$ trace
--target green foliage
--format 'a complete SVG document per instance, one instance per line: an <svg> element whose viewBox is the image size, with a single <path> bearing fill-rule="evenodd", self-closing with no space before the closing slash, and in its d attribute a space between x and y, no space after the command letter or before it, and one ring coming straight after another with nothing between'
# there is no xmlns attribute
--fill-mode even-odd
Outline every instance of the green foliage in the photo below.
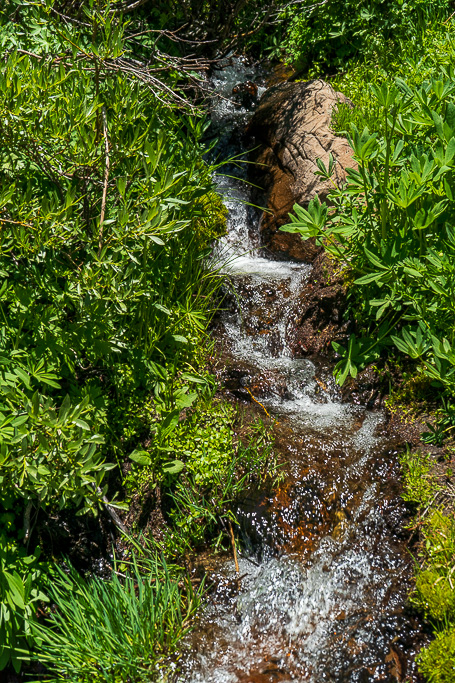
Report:
<svg viewBox="0 0 455 683"><path fill-rule="evenodd" d="M281 20L290 23L283 44L283 50L287 59L313 77L328 71L345 69L348 61L361 55L364 60L378 52L396 51L396 45L404 39L411 44L417 44L426 30L428 23L443 19L448 15L450 4L449 0L353 0L329 0L323 3L309 1L297 4L282 13Z"/></svg>
<svg viewBox="0 0 455 683"><path fill-rule="evenodd" d="M39 556L38 548L33 554L27 554L26 549L18 544L11 533L11 529L5 529L13 524L14 516L13 512L0 512L0 671L4 670L10 662L15 670L19 671L22 661L30 658L30 647L33 642L33 625L35 621L35 613L39 603L48 599L40 589L41 573L37 560Z"/></svg>
<svg viewBox="0 0 455 683"><path fill-rule="evenodd" d="M23 498L36 508L77 506L80 514L97 511L97 504L108 488L101 488L104 474L115 465L105 463L97 449L97 444L104 442L99 435L90 433L90 427L82 417L87 410L88 398L73 407L67 394L58 410L53 400L30 388L31 378L22 370L21 378L14 374L12 363L4 363L7 370L0 379L0 387L2 423L0 427L0 481L3 496L10 495Z"/></svg>
<svg viewBox="0 0 455 683"><path fill-rule="evenodd" d="M438 632L434 641L422 650L418 657L419 665L420 670L430 683L450 683L454 680L455 672L455 627L452 626Z"/></svg>
<svg viewBox="0 0 455 683"><path fill-rule="evenodd" d="M188 630L200 602L200 592L194 592L190 580L172 575L163 559L156 558L144 573L136 561L121 574L115 568L109 579L90 578L85 580L72 569L67 573L58 567L56 576L49 584L48 593L56 609L49 613L47 623L34 625L37 643L39 660L47 665L52 673L48 681L70 680L74 683L119 683L126 680L133 682L158 680L166 657L174 651L179 641Z"/></svg>
<svg viewBox="0 0 455 683"><path fill-rule="evenodd" d="M416 565L416 585L411 597L411 602L424 612L425 616L432 622L435 630L435 639L427 646L422 649L417 659L420 671L433 683L447 683L453 680L453 673L455 669L455 643L454 639L455 617L455 520L451 514L444 514L437 506L434 498L439 489L435 478L431 471L433 465L431 456L408 453L401 458L404 477L404 499L418 505L420 513L425 515L421 528L423 537L419 554L421 559Z"/></svg>
<svg viewBox="0 0 455 683"><path fill-rule="evenodd" d="M405 80L410 87L421 87L422 83L429 80L442 71L450 73L454 62L453 19L442 24L435 22L429 22L424 32L415 40L404 39L395 45L393 50L378 49L369 57L360 57L349 64L349 69L331 79L334 89L345 93L354 105L339 104L333 118L333 124L336 131L346 134L353 122L361 131L366 125L369 129L384 133L384 119L381 115L378 103L369 85L381 86L397 77Z"/></svg>
<svg viewBox="0 0 455 683"><path fill-rule="evenodd" d="M132 469L125 481L129 496L134 496L137 489L142 489L144 493L160 485L161 491L170 498L169 525L166 547L170 554L179 556L189 549L210 540L220 544L227 529L225 525L226 520L233 519L231 507L250 484L276 480L278 476L276 457L273 452L273 441L268 429L260 420L243 427L237 410L230 404L213 400L211 393L199 399L183 419L181 405L168 412L167 416L154 423L154 437L146 450L135 450L130 456L133 462ZM182 396L194 400L184 386ZM236 435L241 428L246 434L240 440Z"/></svg>
<svg viewBox="0 0 455 683"><path fill-rule="evenodd" d="M383 122L383 135L358 130L354 123L349 139L358 168L348 170L347 184L330 192L329 199L334 208L330 210L315 197L306 211L297 205L290 224L283 230L301 233L304 239L313 236L335 257L349 264L354 280L355 313L367 333L361 341L352 338L347 348L335 347L343 356L337 367L338 380L342 383L349 374L354 377L358 370L380 353L382 348L391 346L422 364L422 371L449 394L455 389L455 357L454 353L455 315L453 291L455 283L455 235L451 226L454 214L455 105L454 100L455 82L451 75L442 74L414 89L398 78L393 85L370 86ZM320 161L318 175L328 179L333 175L333 159L326 170Z"/></svg>
<svg viewBox="0 0 455 683"><path fill-rule="evenodd" d="M220 283L217 273L208 272L203 263L213 240L225 231L225 215L212 183L212 170L202 158L206 150L201 141L206 125L199 113L176 110L175 73L164 84L133 68L136 43L126 37L128 23L105 3L85 3L82 21L62 21L51 2L14 2L0 10L0 42L4 56L0 73L0 475L3 505L9 499L14 502L13 532L0 536L0 545L5 571L0 587L1 639L0 665L4 668L10 659L17 669L34 639L30 626L40 598L36 584L39 568L33 549L27 550L37 516L69 507L76 514L96 513L101 501L119 485L120 471L105 476L150 434L150 413L162 443L169 427L174 427L183 406L189 407L203 388L193 367L203 359L202 344L211 315L212 295ZM162 449L160 473L175 477L176 465ZM189 380L177 383L183 370L191 370ZM177 586L170 600L175 607L180 600ZM156 608L164 615L166 604L160 596ZM149 648L159 634L149 629ZM111 590L120 600L121 588L116 584ZM148 412L143 408L153 395Z"/></svg>
<svg viewBox="0 0 455 683"><path fill-rule="evenodd" d="M416 581L416 594L415 601L424 611L435 619L440 620L454 615L455 611L455 591L453 585L448 578L440 575L432 569L428 569L418 574Z"/></svg>
<svg viewBox="0 0 455 683"><path fill-rule="evenodd" d="M400 461L403 473L403 500L425 507L431 503L434 499L436 494L440 489L434 476L431 471L433 467L433 461L430 455L419 453L413 453L407 452L401 456Z"/></svg>

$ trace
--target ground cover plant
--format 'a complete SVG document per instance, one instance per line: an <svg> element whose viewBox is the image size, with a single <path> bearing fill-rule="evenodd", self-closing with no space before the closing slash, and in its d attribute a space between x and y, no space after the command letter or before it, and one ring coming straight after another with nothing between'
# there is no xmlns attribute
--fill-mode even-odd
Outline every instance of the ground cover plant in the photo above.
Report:
<svg viewBox="0 0 455 683"><path fill-rule="evenodd" d="M426 56L418 49L424 21L447 17L447 1L346 4L285 2L179 3L48 0L8 0L0 11L0 226L0 670L36 659L49 667L48 680L152 680L162 675L202 600L177 564L185 553L205 543L230 543L235 499L249 486L261 484L277 471L270 436L260 421L246 428L233 407L217 399L215 382L204 367L208 348L207 331L220 278L205 265L212 242L225 230L225 211L215 190L203 140L206 122L191 98L203 94L199 68L209 68L211 58L241 44L270 56L284 55L311 74L345 67L346 59L362 53L369 58L344 75L359 106L355 112L340 111L337 126L358 123L351 135L360 164L347 189L334 191L335 214L315 202L294 220L292 229L316 235L336 257L349 264L358 297L351 300L365 324L340 352L339 381L389 350L408 355L444 390L447 408L435 439L449 431L455 360L447 331L453 323L452 269L455 244L452 228L455 136L451 25L428 31ZM102 577L81 575L40 544L37 531L50 515L97 516L128 508L152 490L165 502L166 523L145 561L142 546L130 538L131 554L111 563ZM376 60L393 45L414 59L412 70L397 56L393 74L402 78L394 87L383 88L389 65L376 68ZM430 495L432 483L424 458L412 477L423 482L418 492ZM366 73L379 87L360 90ZM139 532L139 520L134 519L129 530ZM430 581L422 580L422 596Z"/></svg>
<svg viewBox="0 0 455 683"><path fill-rule="evenodd" d="M427 647L423 648L418 656L418 667L427 680L433 683L447 683L453 679L455 668L454 636L455 632L455 588L453 580L455 569L455 522L453 514L453 493L451 487L447 488L447 480L453 481L453 471L449 468L437 471L434 457L422 451L408 453L402 457L404 480L404 499L411 503L415 514L411 527L420 530L421 539L418 552L415 557L416 581L415 588L411 596L411 602L423 612L434 628L435 638Z"/></svg>

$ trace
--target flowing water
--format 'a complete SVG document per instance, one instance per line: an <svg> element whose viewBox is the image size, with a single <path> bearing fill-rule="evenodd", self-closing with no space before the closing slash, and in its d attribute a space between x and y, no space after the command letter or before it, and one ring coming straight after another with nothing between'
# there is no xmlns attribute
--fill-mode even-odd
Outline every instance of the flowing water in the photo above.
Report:
<svg viewBox="0 0 455 683"><path fill-rule="evenodd" d="M287 460L286 480L273 495L253 495L236 510L242 542L239 580L232 560L224 557L210 577L215 586L204 614L189 640L180 681L187 683L266 683L270 681L335 682L418 680L413 661L415 646L420 637L420 625L405 606L412 566L403 531L404 508L400 502L396 444L386 429L384 413L341 402L329 367L310 359L292 357L288 342L298 310L298 295L311 275L311 265L274 260L259 250L258 212L248 204L251 193L242 178L245 171L237 169L237 178L223 176L216 178L229 210L228 231L215 256L222 262L235 294L221 316L216 334L237 374L239 384L251 389L277 421L277 440ZM211 80L213 89L228 99L213 99L212 129L221 138L216 151L221 157L241 151L241 131L251 113L228 102L233 86L244 80L258 80L258 74L237 58Z"/></svg>

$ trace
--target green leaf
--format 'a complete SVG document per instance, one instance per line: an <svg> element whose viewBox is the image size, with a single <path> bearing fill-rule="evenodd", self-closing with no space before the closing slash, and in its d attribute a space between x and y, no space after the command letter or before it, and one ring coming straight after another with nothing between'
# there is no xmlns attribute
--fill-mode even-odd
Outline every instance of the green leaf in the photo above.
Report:
<svg viewBox="0 0 455 683"><path fill-rule="evenodd" d="M73 421L76 425L85 430L90 431L90 427L87 422L80 418L75 418Z"/></svg>
<svg viewBox="0 0 455 683"><path fill-rule="evenodd" d="M6 579L9 587L12 599L17 606L21 609L25 609L24 597L25 597L24 583L16 572L13 575L8 572L4 570L3 573L4 578Z"/></svg>
<svg viewBox="0 0 455 683"><path fill-rule="evenodd" d="M359 285L368 284L372 282L375 282L380 283L382 279L384 276L384 272L375 272L361 277L355 280L354 283Z"/></svg>
<svg viewBox="0 0 455 683"><path fill-rule="evenodd" d="M151 465L152 461L149 455L146 451L142 450L134 450L129 456L130 459L138 464L145 466Z"/></svg>
<svg viewBox="0 0 455 683"><path fill-rule="evenodd" d="M175 459L177 460L170 461L170 462L163 465L163 471L169 474L177 474L181 472L184 468L185 466L183 462L179 460Z"/></svg>

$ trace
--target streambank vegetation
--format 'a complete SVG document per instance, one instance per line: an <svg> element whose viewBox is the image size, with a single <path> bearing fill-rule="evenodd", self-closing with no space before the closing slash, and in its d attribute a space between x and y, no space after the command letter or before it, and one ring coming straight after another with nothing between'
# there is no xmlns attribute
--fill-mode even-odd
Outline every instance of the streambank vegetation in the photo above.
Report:
<svg viewBox="0 0 455 683"><path fill-rule="evenodd" d="M415 516L410 528L420 540L415 555L416 587L409 600L426 614L436 637L418 656L419 667L426 680L447 683L455 678L454 543L453 468L455 417L455 311L453 307L455 278L454 185L455 127L455 66L453 10L449 3L388 3L388 11L380 15L380 2L370 3L349 21L339 19L340 33L327 40L311 68L319 73L331 72L334 87L349 97L353 106L340 103L334 124L338 133L349 138L355 163L343 188L334 187L326 203L315 198L306 209L296 206L290 224L282 229L316 239L343 272L348 291L347 314L351 322L351 333L341 342L332 342L337 360L335 375L340 385L355 381L366 367L372 368L386 387L388 410L417 428L418 435L402 458L405 498ZM347 65L339 60L342 53L329 49L349 33L353 39L346 48L359 50ZM296 24L291 39L291 52L298 57L299 39L309 27L306 22L303 29ZM327 168L320 162L319 173L328 180L332 174L332 160ZM377 23L371 34L366 33L366 20ZM327 3L324 13L336 8L336 3ZM316 47L319 35L306 38Z"/></svg>
<svg viewBox="0 0 455 683"><path fill-rule="evenodd" d="M418 452L403 456L406 499L416 508L416 528L422 539L413 601L428 614L438 635L420 657L421 670L431 682L453 681L455 663L455 535L451 490L455 421L455 210L455 46L451 3L446 0L286 2L89 2L12 0L0 9L0 374L0 670L48 681L139 681L164 679L202 601L203 585L193 583L185 570L185 555L206 544L230 548L233 522L232 505L249 484L273 480L277 469L270 433L260 421L244 426L238 410L218 396L215 378L207 371L210 348L208 330L222 278L207 259L214 241L225 232L225 211L212 179L217 168L206 161L204 77L214 60L234 49L293 64L300 77L324 76L351 99L355 108L339 106L335 126L350 139L357 164L344 188L334 188L328 207L316 198L307 208L297 207L288 229L318 240L344 271L349 286L348 315L353 334L335 344L337 380L343 385L373 363L383 378L398 366L402 382L389 397L390 408L409 403L415 414L424 404L429 424ZM320 174L330 177L332 169L321 166Z"/></svg>
<svg viewBox="0 0 455 683"><path fill-rule="evenodd" d="M231 504L248 484L264 480L273 470L272 444L261 422L244 429L238 411L216 396L216 382L206 369L210 346L207 330L222 277L206 265L213 241L225 232L225 210L212 182L215 167L205 161L204 111L196 105L191 79L203 82L204 72L187 73L207 66L205 61L186 56L166 28L169 9L154 7L135 15L136 3L11 2L0 10L1 67L0 72L0 435L0 670L48 680L97 681L155 680L165 674L170 657L191 625L204 588L192 584L183 567L185 554L204 544L231 545Z"/></svg>

